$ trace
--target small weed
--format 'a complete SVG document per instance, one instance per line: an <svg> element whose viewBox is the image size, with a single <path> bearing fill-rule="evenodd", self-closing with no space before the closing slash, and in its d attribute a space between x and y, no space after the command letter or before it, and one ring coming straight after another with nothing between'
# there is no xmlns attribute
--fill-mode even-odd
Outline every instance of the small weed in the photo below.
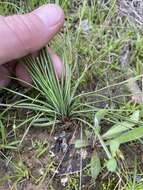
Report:
<svg viewBox="0 0 143 190"><path fill-rule="evenodd" d="M8 131L6 128L6 123L2 123L4 122L1 120L0 121L0 139L1 137L0 144L0 150L3 151L6 149L16 150L18 145L19 145L19 141L17 140L13 141L13 140L12 138L10 143L10 139Z"/></svg>
<svg viewBox="0 0 143 190"><path fill-rule="evenodd" d="M29 171L28 169L22 161L21 161L17 164L19 165L15 165L16 170L15 171L16 173L14 177L18 178L17 179L17 182L20 182L25 179L29 179L30 176Z"/></svg>
<svg viewBox="0 0 143 190"><path fill-rule="evenodd" d="M48 150L48 146L47 141L40 141L36 140L38 141L32 142L33 146L36 150L36 157L39 158L44 155L47 151Z"/></svg>

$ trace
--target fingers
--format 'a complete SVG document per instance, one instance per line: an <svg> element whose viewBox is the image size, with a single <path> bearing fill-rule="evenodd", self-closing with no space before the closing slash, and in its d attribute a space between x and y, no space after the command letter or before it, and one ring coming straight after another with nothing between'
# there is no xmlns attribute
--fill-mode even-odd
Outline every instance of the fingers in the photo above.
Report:
<svg viewBox="0 0 143 190"><path fill-rule="evenodd" d="M2 64L12 60L17 59L24 56L28 54L36 51L41 48L49 42L59 30L63 24L64 22L64 14L62 10L59 6L51 4L47 5L45 5L34 11L25 15L17 15L5 17L0 17L0 64Z"/></svg>
<svg viewBox="0 0 143 190"><path fill-rule="evenodd" d="M63 72L64 74L64 66L62 61L60 57L50 48L48 48L48 51L51 57L52 61L54 65L54 67L58 77L60 78L62 74Z"/></svg>
<svg viewBox="0 0 143 190"><path fill-rule="evenodd" d="M4 63L4 67L8 69L9 71L9 72L13 73L16 67L17 63L17 61L13 61L9 62L5 64Z"/></svg>
<svg viewBox="0 0 143 190"><path fill-rule="evenodd" d="M32 84L32 79L28 72L27 71L25 65L21 63L22 64L18 63L20 64L17 64L15 72L16 72L16 77L21 80L17 81L23 86L25 87L29 87L28 83L31 84Z"/></svg>
<svg viewBox="0 0 143 190"><path fill-rule="evenodd" d="M11 80L10 77L12 72L13 74L15 70L16 76L19 80L20 78L19 82L22 86L27 87L29 87L28 83L31 84L32 84L32 79L30 75L28 73L24 64L16 64L16 62L15 61L8 63L4 65L0 65L0 87L7 87ZM59 56L55 53L54 52L51 48L48 48L48 50L50 54L56 71L59 78L61 77L62 73L64 73L64 66L62 61Z"/></svg>
<svg viewBox="0 0 143 190"><path fill-rule="evenodd" d="M28 83L30 84L32 83L32 79L26 69L24 64L17 64L16 71L15 70L17 78L20 79L19 83L24 86L27 87L28 87ZM54 51L52 49L48 48L49 54L50 52L51 58L52 60L56 71L59 78L61 78L59 77L63 74L62 73L64 70L63 62L62 61L58 55L54 53ZM21 82L24 81L26 82Z"/></svg>
<svg viewBox="0 0 143 190"><path fill-rule="evenodd" d="M4 87L8 86L8 85L10 82L10 73L8 69L1 65L0 68L0 87Z"/></svg>

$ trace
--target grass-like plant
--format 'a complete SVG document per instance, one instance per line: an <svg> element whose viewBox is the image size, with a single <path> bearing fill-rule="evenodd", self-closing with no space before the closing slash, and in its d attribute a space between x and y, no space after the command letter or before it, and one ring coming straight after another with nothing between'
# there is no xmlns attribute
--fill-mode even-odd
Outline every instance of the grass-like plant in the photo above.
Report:
<svg viewBox="0 0 143 190"><path fill-rule="evenodd" d="M16 149L15 150L17 149L17 145L19 144L19 141L16 139L12 141L9 136L9 134L5 126L6 126L6 122L5 124L0 118L0 152L6 149L10 149L12 150Z"/></svg>
<svg viewBox="0 0 143 190"><path fill-rule="evenodd" d="M78 87L82 80L88 68L86 67L81 75L77 80L73 82L73 76L74 68L72 68L68 64L64 64L64 71L60 79L57 75L50 56L46 47L40 51L40 52L38 57L28 56L21 61L27 65L27 69L33 80L33 84L32 86L37 92L36 98L29 97L21 94L21 96L27 98L17 105L22 108L27 108L33 110L36 114L39 113L39 119L35 123L35 125L44 126L50 125L54 123L63 123L78 119L78 118L87 111L82 108L86 106L80 101L81 95L77 97L77 91Z"/></svg>

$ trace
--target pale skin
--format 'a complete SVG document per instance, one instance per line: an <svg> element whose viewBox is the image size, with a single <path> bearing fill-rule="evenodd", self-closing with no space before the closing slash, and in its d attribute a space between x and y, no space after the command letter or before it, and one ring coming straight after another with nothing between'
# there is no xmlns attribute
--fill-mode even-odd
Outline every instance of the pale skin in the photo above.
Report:
<svg viewBox="0 0 143 190"><path fill-rule="evenodd" d="M31 83L31 78L26 71L24 66L21 64L17 64L17 60L29 54L32 54L36 52L48 43L58 32L63 25L64 21L64 12L59 6L51 4L47 4L49 5L44 5L30 13L23 15L16 15L4 17L0 15L0 86L7 86L10 82L10 77L12 73L15 73L17 77L27 82ZM54 53L54 51L49 48L49 52L51 55L55 69L58 75L60 75L62 71L62 62L60 58Z"/></svg>

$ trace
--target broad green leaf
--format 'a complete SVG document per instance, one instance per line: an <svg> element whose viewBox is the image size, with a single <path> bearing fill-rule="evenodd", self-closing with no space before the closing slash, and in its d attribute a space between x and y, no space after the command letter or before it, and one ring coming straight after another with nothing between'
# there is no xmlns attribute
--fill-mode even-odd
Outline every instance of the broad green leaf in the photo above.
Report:
<svg viewBox="0 0 143 190"><path fill-rule="evenodd" d="M79 140L76 140L75 144L75 148L79 149L80 148L84 148L88 146L88 144L87 140L83 140L77 139Z"/></svg>
<svg viewBox="0 0 143 190"><path fill-rule="evenodd" d="M140 111L138 110L136 111L131 115L130 119L134 121L138 122L139 120Z"/></svg>
<svg viewBox="0 0 143 190"><path fill-rule="evenodd" d="M107 109L102 109L97 112L96 113L94 119L94 123L95 127L99 125L102 118L103 119L104 118L108 111Z"/></svg>
<svg viewBox="0 0 143 190"><path fill-rule="evenodd" d="M94 125L96 132L96 134L99 134L101 129L100 123L101 119L103 119L108 111L107 109L102 109L97 112L96 113L94 119Z"/></svg>
<svg viewBox="0 0 143 190"><path fill-rule="evenodd" d="M132 141L137 140L143 137L143 126L139 127L133 129L128 132L125 133L114 139L114 140L119 142L120 144L125 143Z"/></svg>
<svg viewBox="0 0 143 190"><path fill-rule="evenodd" d="M120 143L116 140L111 140L110 143L110 150L112 154L113 157L115 157L117 152L119 149Z"/></svg>
<svg viewBox="0 0 143 190"><path fill-rule="evenodd" d="M96 179L99 174L101 169L101 165L100 160L97 154L98 153L94 153L91 159L91 175L93 179Z"/></svg>
<svg viewBox="0 0 143 190"><path fill-rule="evenodd" d="M117 167L117 163L115 159L113 158L109 160L108 160L106 164L108 171L113 172L115 172Z"/></svg>
<svg viewBox="0 0 143 190"><path fill-rule="evenodd" d="M124 132L132 128L132 126L133 128L135 124L133 123L125 122L121 122L123 123L119 123L110 128L106 133L101 136L105 139L107 139L112 138L119 134L120 133Z"/></svg>
<svg viewBox="0 0 143 190"><path fill-rule="evenodd" d="M135 124L139 119L139 112L138 110L134 112L130 118L131 121L127 121L121 122L116 124L112 127L104 134L103 135L102 137L105 139L107 139L115 137L117 135L118 135L123 132L127 131L135 126Z"/></svg>
<svg viewBox="0 0 143 190"><path fill-rule="evenodd" d="M135 190L143 190L143 183L138 184L136 185Z"/></svg>

